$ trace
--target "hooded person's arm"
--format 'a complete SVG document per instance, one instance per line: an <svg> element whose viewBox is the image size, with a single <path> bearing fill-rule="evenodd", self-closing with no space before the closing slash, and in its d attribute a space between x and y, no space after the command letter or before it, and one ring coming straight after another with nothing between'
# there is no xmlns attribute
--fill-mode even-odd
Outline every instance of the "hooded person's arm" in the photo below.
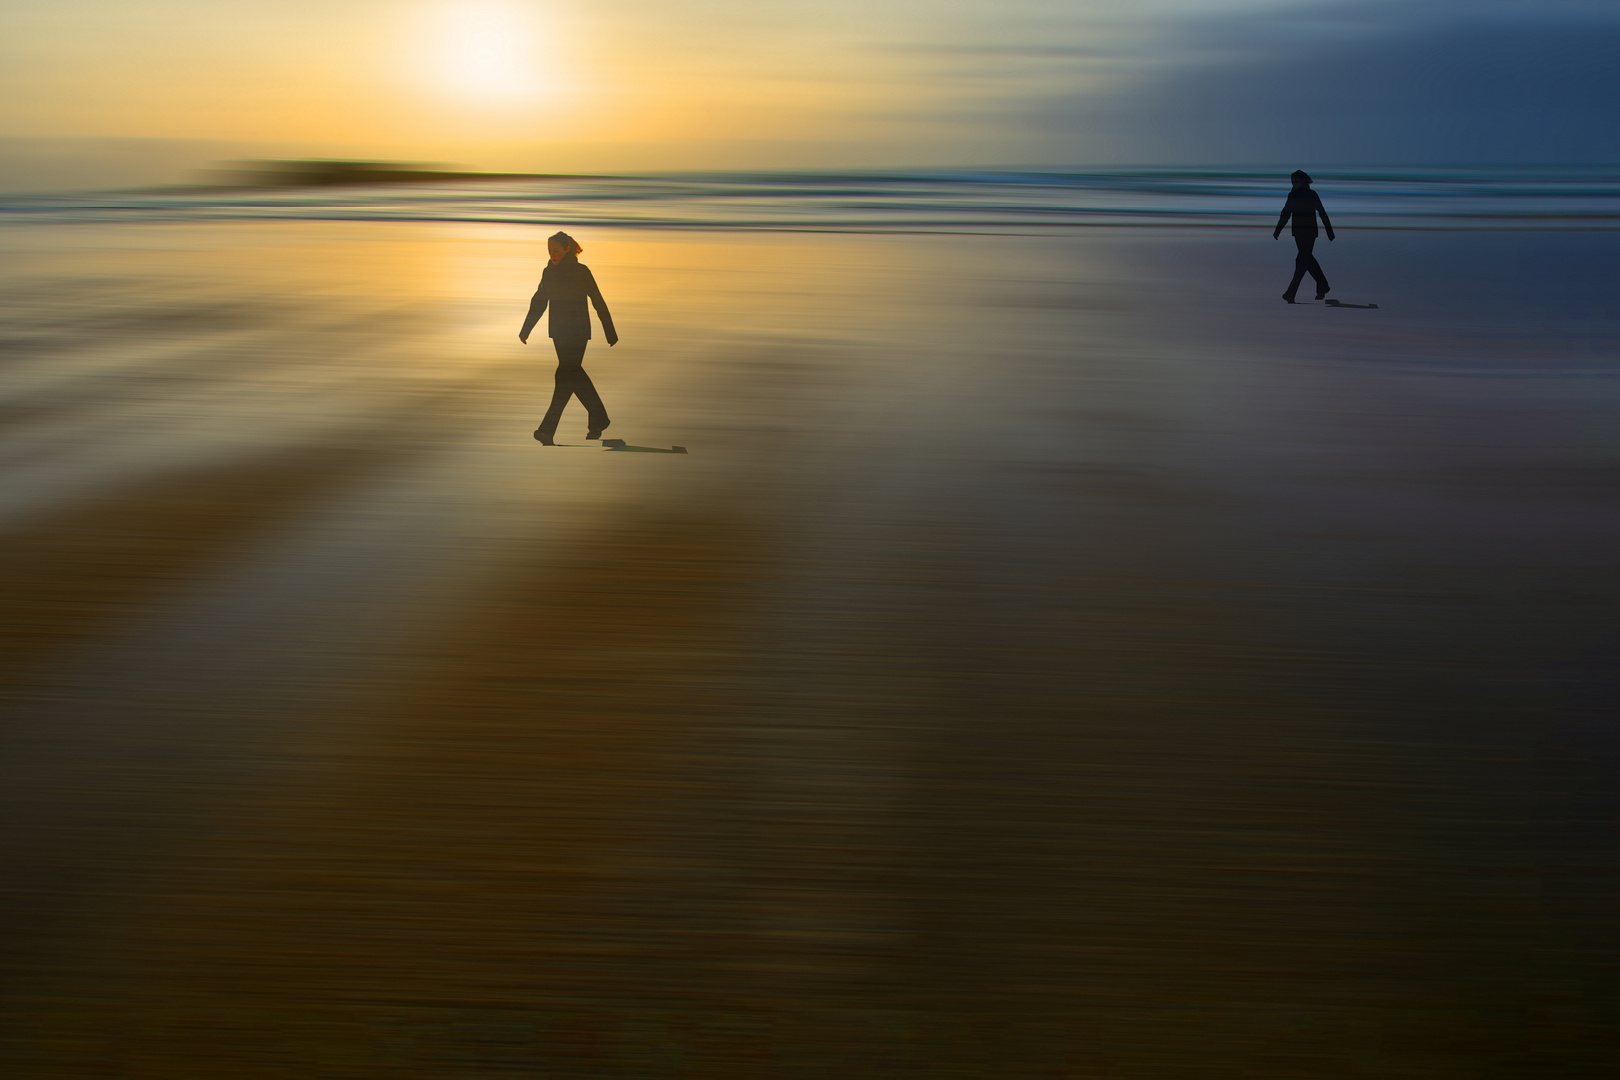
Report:
<svg viewBox="0 0 1620 1080"><path fill-rule="evenodd" d="M1313 191L1312 194L1315 204L1315 210L1319 213L1326 231L1327 237L1331 241L1335 238L1334 230L1328 215L1321 201L1319 194Z"/></svg>
<svg viewBox="0 0 1620 1080"><path fill-rule="evenodd" d="M1293 210L1292 199L1290 198L1285 204L1274 230L1274 239L1278 238L1282 230L1289 220Z"/></svg>
<svg viewBox="0 0 1620 1080"><path fill-rule="evenodd" d="M603 328L604 336L610 346L616 344L618 337L610 313L600 290L590 270L582 267L585 273L587 286L587 294Z"/></svg>
<svg viewBox="0 0 1620 1080"><path fill-rule="evenodd" d="M543 276L541 282L531 300L529 310L520 331L520 340L526 341L534 327L545 312L548 302L548 294Z"/></svg>

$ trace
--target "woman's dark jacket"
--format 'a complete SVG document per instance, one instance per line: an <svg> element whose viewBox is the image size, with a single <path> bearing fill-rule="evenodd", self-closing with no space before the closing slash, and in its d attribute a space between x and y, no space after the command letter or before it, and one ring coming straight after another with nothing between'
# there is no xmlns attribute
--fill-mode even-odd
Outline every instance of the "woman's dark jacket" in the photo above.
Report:
<svg viewBox="0 0 1620 1080"><path fill-rule="evenodd" d="M612 343L617 337L608 308L589 268L570 255L545 267L539 287L533 297L520 334L526 338L550 305L549 336L554 339L571 340L589 340L592 336L591 325L586 305L587 297L595 308L607 339Z"/></svg>
<svg viewBox="0 0 1620 1080"><path fill-rule="evenodd" d="M1277 225L1278 231L1292 219L1292 235L1318 236L1316 217L1319 213L1331 237L1333 228L1317 192L1307 187L1302 189L1296 189L1290 192Z"/></svg>

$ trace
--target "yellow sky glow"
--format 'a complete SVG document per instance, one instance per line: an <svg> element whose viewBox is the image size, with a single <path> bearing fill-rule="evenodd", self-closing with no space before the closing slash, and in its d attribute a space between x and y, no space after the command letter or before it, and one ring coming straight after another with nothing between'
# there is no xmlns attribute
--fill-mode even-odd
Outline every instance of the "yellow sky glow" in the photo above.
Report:
<svg viewBox="0 0 1620 1080"><path fill-rule="evenodd" d="M278 0L51 0L0 0L0 136L127 137L233 141L296 154L449 161L478 168L570 170L747 164L713 157L725 144L870 146L892 158L930 140L949 145L958 101L969 111L1006 86L1007 76L944 71L939 56L900 47L919 37L972 37L989 17L988 0L933 4L901 0L683 0ZM1022 78L1045 77L1038 62Z"/></svg>

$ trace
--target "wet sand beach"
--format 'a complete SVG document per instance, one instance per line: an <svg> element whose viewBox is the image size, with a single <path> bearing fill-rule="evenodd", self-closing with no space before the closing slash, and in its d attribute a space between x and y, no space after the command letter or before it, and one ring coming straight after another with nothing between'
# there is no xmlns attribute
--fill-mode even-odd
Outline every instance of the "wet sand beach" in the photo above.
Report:
<svg viewBox="0 0 1620 1080"><path fill-rule="evenodd" d="M604 453L572 406L551 449L529 437L550 395L550 342L515 340L549 230L497 224L197 222L0 228L0 792L2 1073L21 1078L912 1077L1170 1078L1607 1076L1620 1067L1615 612L1620 526L1620 233L1342 230L1317 256L1347 307L1281 303L1293 249L1258 229L1095 229L984 236L578 230L624 340L585 356L622 440L689 454Z"/></svg>

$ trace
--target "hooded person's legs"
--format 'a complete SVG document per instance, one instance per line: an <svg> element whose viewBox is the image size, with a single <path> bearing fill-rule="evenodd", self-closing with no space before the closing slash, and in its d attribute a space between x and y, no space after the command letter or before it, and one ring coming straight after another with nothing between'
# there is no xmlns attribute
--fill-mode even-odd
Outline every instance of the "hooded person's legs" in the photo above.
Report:
<svg viewBox="0 0 1620 1080"><path fill-rule="evenodd" d="M1294 234L1297 250L1295 272L1284 295L1290 299L1294 297L1302 280L1308 272L1316 284L1318 294L1326 293L1329 289L1327 279L1313 255L1313 251L1317 236L1313 234Z"/></svg>
<svg viewBox="0 0 1620 1080"><path fill-rule="evenodd" d="M594 431L608 426L609 422L603 403L592 382L581 366L588 340L552 339L558 358L554 391L550 404L537 430L537 434L549 438L553 437L570 397L577 397L587 410L589 427Z"/></svg>

